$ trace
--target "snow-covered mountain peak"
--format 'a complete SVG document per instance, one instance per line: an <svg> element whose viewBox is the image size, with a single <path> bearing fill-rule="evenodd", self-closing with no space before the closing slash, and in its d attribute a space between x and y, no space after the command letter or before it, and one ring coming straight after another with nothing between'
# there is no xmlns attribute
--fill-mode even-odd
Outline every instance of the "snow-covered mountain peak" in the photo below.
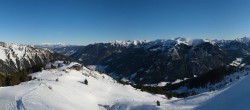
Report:
<svg viewBox="0 0 250 110"><path fill-rule="evenodd" d="M196 39L182 38L181 39L180 37L175 39L177 42L177 44L185 44L191 46L196 46L205 42L207 42L214 45L216 43L214 41L207 39Z"/></svg>
<svg viewBox="0 0 250 110"><path fill-rule="evenodd" d="M1 52L0 59L4 61L10 58L14 58L15 57L19 59L23 57L25 54L25 52L29 50L27 46L23 45L16 44L12 43L7 43L1 42L0 49Z"/></svg>
<svg viewBox="0 0 250 110"><path fill-rule="evenodd" d="M250 43L250 37L241 37L243 38L238 38L230 40L220 39L219 41L218 39L212 40L214 42L221 45L227 44L233 42L238 42L243 43L247 45L249 45Z"/></svg>
<svg viewBox="0 0 250 110"><path fill-rule="evenodd" d="M7 74L12 73L21 69L28 68L29 68L38 64L42 64L45 63L51 59L54 55L51 54L54 54L50 51L45 49L41 49L35 48L31 46L27 45L23 45L12 43L10 43L0 42L0 61L1 59L0 65L4 66L6 68L0 68L0 72ZM8 66L8 70L7 68Z"/></svg>
<svg viewBox="0 0 250 110"><path fill-rule="evenodd" d="M39 45L35 45L35 47L42 48L43 48L51 49L64 47L71 46L65 43L43 43Z"/></svg>
<svg viewBox="0 0 250 110"><path fill-rule="evenodd" d="M40 53L44 53L46 51L43 49L37 49L31 46L23 45L12 43L7 43L1 42L0 45L0 50L1 52L0 59L4 61L10 59L11 59L15 62L16 59L29 58L31 58L31 54L32 55Z"/></svg>
<svg viewBox="0 0 250 110"><path fill-rule="evenodd" d="M241 38L237 38L234 40L240 42L245 43L249 43L250 41L250 37L245 37Z"/></svg>
<svg viewBox="0 0 250 110"><path fill-rule="evenodd" d="M115 45L128 46L134 45L135 46L145 43L149 42L146 40L133 40L123 41L117 40L111 44Z"/></svg>
<svg viewBox="0 0 250 110"><path fill-rule="evenodd" d="M41 45L54 46L66 46L68 44L64 43L42 43Z"/></svg>

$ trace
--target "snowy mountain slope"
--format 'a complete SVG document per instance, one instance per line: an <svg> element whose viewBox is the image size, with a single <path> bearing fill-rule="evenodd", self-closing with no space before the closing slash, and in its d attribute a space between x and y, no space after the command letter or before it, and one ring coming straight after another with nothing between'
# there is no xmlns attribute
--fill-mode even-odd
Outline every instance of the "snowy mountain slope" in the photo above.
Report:
<svg viewBox="0 0 250 110"><path fill-rule="evenodd" d="M73 60L61 54L56 53L51 51L47 49L39 49L32 46L27 45L23 45L12 43L10 43L0 42L0 86L9 86L19 84L20 82L29 80L31 78L27 75L30 73L36 72L41 70L41 69L47 62L57 60L69 61Z"/></svg>
<svg viewBox="0 0 250 110"><path fill-rule="evenodd" d="M32 46L27 45L23 45L11 43L0 42L0 73L3 74L11 74L24 69L31 68L35 66L42 65L52 60L64 58L63 55L60 55L53 52L49 50L45 49L39 49Z"/></svg>
<svg viewBox="0 0 250 110"><path fill-rule="evenodd" d="M116 83L116 81L106 75L91 71L85 68L83 71L79 71L61 68L61 69L44 70L40 72L32 74L32 76L38 79L27 82L22 83L19 85L11 87L0 87L0 109L3 110L9 109L18 110L25 110L29 109L34 110L49 110L53 109L58 110L105 110L104 106L110 106L110 109L114 110L123 108L130 109L159 109L156 106L156 100L162 101L163 99L161 95L154 95L136 90L130 86L126 86ZM85 78L88 80L88 85L83 84ZM58 78L59 80L58 82L54 81Z"/></svg>
<svg viewBox="0 0 250 110"><path fill-rule="evenodd" d="M228 105L238 107L246 107L249 102L249 98L246 93L249 93L248 85L250 81L250 76L247 74L250 70L245 70L237 72L227 77L222 83L226 82L229 78L235 79L223 88L208 92L203 92L203 93L185 98L173 98L169 101L164 95L156 95L141 91L127 85L123 85L118 83L110 77L104 74L101 74L95 71L90 70L83 66L83 70L78 71L69 68L79 63L72 63L57 69L48 69L31 75L37 79L25 82L15 86L5 87L0 87L0 110L51 110L107 110L105 109L114 110L177 110L210 109L218 109L218 106L225 110ZM156 100L160 101L160 106L156 106ZM83 83L86 78L89 84L87 85ZM241 97L244 102L237 100L235 100ZM236 79L236 75L241 77L240 79Z"/></svg>
<svg viewBox="0 0 250 110"><path fill-rule="evenodd" d="M250 91L249 87L248 87L250 83L250 77L248 74L245 78L239 81L235 84L234 85L223 90L216 96L205 102L200 106L195 109L200 110L213 110L217 109L218 110L245 110L249 109L250 101L250 94L249 96Z"/></svg>
<svg viewBox="0 0 250 110"><path fill-rule="evenodd" d="M223 81L220 82L213 85L210 85L209 88L214 88L214 90L210 91L206 88L200 88L187 90L183 89L178 90L181 91L192 91L197 90L195 91L200 93L200 94L182 99L172 100L170 100L171 106L169 109L177 109L177 110L181 109L186 108L186 110L240 110L244 110L249 108L249 102L250 100L248 94L250 90L248 86L250 82L249 70L249 66L245 66L248 68L246 68L241 71L239 71L225 77Z"/></svg>

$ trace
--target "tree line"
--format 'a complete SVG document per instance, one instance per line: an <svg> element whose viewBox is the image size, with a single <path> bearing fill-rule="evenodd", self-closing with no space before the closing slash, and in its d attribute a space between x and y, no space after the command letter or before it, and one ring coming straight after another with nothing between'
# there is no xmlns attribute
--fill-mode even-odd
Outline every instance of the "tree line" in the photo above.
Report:
<svg viewBox="0 0 250 110"><path fill-rule="evenodd" d="M0 74L0 86L11 86L19 84L22 82L28 81L32 79L32 78L29 74L36 72L41 71L42 67L44 67L44 65L38 65L25 69L23 69L19 71L12 74L8 74L6 75Z"/></svg>

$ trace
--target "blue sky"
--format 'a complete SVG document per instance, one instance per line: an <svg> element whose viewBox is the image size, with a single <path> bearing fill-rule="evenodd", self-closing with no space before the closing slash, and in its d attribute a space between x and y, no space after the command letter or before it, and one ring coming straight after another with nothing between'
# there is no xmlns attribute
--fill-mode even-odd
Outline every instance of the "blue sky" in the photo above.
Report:
<svg viewBox="0 0 250 110"><path fill-rule="evenodd" d="M133 40L138 39L143 40L166 39L180 37L194 38L227 39L232 39L238 37L250 36L250 0L0 0L0 41L11 42L26 44L40 44L46 42L60 42L70 44L84 45L97 42L105 42L119 40Z"/></svg>

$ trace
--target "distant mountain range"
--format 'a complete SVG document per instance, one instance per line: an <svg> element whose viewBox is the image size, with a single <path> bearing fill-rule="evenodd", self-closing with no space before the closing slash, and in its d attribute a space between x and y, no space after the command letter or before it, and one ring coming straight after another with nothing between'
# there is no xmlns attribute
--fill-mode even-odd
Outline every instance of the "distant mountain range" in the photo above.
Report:
<svg viewBox="0 0 250 110"><path fill-rule="evenodd" d="M64 47L69 46L67 44L63 43L43 43L39 45L34 45L34 47L41 48L46 48L50 49Z"/></svg>
<svg viewBox="0 0 250 110"><path fill-rule="evenodd" d="M69 46L57 48L53 48L52 50L66 55L80 62L85 65L97 65L95 69L105 72L110 75L119 80L125 78L125 79L135 83L141 83L148 84L164 82L173 82L178 79L191 78L195 76L198 76L211 70L219 67L224 66L229 64L237 58L243 58L244 63L249 60L250 48L250 38L245 37L232 40L220 40L198 39L188 39L184 38L168 39L160 39L152 41L142 41L138 40L132 41L117 41L109 43L99 43L91 44L84 46Z"/></svg>

